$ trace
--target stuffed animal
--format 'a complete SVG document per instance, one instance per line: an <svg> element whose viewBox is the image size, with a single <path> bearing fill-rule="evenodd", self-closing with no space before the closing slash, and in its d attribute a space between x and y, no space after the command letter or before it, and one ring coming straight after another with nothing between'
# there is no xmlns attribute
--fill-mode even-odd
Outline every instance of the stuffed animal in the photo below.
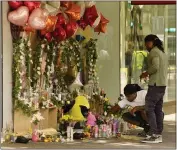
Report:
<svg viewBox="0 0 177 150"><path fill-rule="evenodd" d="M87 119L87 125L90 125L91 127L96 125L96 118L94 114L91 113L93 112L89 112Z"/></svg>
<svg viewBox="0 0 177 150"><path fill-rule="evenodd" d="M63 107L64 111L64 113L68 113L71 117L72 115L73 121L85 121L88 114L88 111L90 107L89 103L86 97L84 96L77 96L75 100L76 101L74 101L69 105L67 105Z"/></svg>

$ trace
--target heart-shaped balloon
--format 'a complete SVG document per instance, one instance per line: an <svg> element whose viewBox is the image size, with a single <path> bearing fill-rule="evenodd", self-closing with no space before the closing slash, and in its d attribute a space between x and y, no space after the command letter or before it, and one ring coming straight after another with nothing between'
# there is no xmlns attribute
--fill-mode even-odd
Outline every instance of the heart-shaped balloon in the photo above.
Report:
<svg viewBox="0 0 177 150"><path fill-rule="evenodd" d="M80 20L81 16L80 15L81 11L81 7L78 5L74 3L71 3L68 8L65 12L66 13L70 20L76 20L74 21Z"/></svg>
<svg viewBox="0 0 177 150"><path fill-rule="evenodd" d="M8 3L11 9L12 8L14 10L18 8L23 5L23 2L21 1L8 1Z"/></svg>
<svg viewBox="0 0 177 150"><path fill-rule="evenodd" d="M27 7L25 6L20 6L18 9L13 11L9 12L8 16L8 20L12 23L19 26L23 26L27 23L29 15L29 11Z"/></svg>
<svg viewBox="0 0 177 150"><path fill-rule="evenodd" d="M24 0L24 4L27 8L28 6L29 11L32 12L35 8L39 8L41 3L39 2L25 1Z"/></svg>
<svg viewBox="0 0 177 150"><path fill-rule="evenodd" d="M42 2L42 8L47 10L48 11L50 15L56 16L59 12L59 9L55 7L54 8L51 4L50 6L50 3L54 4L51 2Z"/></svg>
<svg viewBox="0 0 177 150"><path fill-rule="evenodd" d="M36 8L31 14L29 18L29 21L28 22L31 27L35 29L40 30L44 29L46 26L46 19L47 19L44 12L41 8Z"/></svg>
<svg viewBox="0 0 177 150"><path fill-rule="evenodd" d="M53 7L57 9L61 8L60 7L60 1L48 1L47 3Z"/></svg>
<svg viewBox="0 0 177 150"><path fill-rule="evenodd" d="M74 35L76 32L78 28L78 26L76 22L69 22L66 26L65 28L67 37L68 38Z"/></svg>
<svg viewBox="0 0 177 150"><path fill-rule="evenodd" d="M60 40L58 41L62 41L66 39L66 32L60 25L52 34L54 38Z"/></svg>
<svg viewBox="0 0 177 150"><path fill-rule="evenodd" d="M55 27L57 28L58 27L62 26L66 24L66 20L63 14L61 13L60 13L57 15L58 19Z"/></svg>
<svg viewBox="0 0 177 150"><path fill-rule="evenodd" d="M52 38L52 36L50 32L46 33L44 36L47 40L49 42L51 42Z"/></svg>

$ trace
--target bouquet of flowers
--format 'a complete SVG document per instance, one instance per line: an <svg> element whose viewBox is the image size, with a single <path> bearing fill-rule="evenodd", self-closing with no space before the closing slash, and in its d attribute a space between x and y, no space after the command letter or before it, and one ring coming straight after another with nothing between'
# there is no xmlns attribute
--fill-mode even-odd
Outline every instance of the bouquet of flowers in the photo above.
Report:
<svg viewBox="0 0 177 150"><path fill-rule="evenodd" d="M38 112L34 114L33 114L31 122L32 123L36 125L42 120L44 120L44 117L40 114L42 113Z"/></svg>

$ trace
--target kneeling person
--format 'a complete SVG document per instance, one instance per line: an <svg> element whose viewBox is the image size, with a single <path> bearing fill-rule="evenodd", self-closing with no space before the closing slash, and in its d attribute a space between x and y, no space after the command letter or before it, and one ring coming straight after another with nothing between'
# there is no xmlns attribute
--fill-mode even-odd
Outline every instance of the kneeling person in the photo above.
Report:
<svg viewBox="0 0 177 150"><path fill-rule="evenodd" d="M117 113L122 110L127 106L131 106L132 108L130 112L128 112L124 113L122 117L124 121L125 121L131 124L144 128L144 131L138 135L142 136L146 136L147 132L148 132L150 127L149 126L147 122L144 106L145 104L145 97L147 93L147 91L142 89L141 88L139 85L135 84L129 84L125 86L124 90L124 94L126 98L122 99L124 100L119 101L118 105L114 106L111 110L112 113Z"/></svg>

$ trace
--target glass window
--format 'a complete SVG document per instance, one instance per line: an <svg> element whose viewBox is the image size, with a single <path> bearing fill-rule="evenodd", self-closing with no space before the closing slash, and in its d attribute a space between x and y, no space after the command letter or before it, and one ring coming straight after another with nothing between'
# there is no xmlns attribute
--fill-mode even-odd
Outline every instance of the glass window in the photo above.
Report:
<svg viewBox="0 0 177 150"><path fill-rule="evenodd" d="M176 71L175 69L176 63L176 14L175 9L176 11L176 5L132 5L128 2L121 2L120 19L121 20L120 25L120 42L121 46L120 50L121 68L121 75L127 73L127 78L121 82L121 91L127 83L137 83L143 87L143 88L147 89L147 81L140 81L139 77L142 72L146 70L146 66L147 56L148 52L145 50L144 43L144 37L149 34L155 34L163 41L166 53L167 53L169 61L168 76L168 88L167 86L165 101L175 101L175 89L176 85L175 81Z"/></svg>

